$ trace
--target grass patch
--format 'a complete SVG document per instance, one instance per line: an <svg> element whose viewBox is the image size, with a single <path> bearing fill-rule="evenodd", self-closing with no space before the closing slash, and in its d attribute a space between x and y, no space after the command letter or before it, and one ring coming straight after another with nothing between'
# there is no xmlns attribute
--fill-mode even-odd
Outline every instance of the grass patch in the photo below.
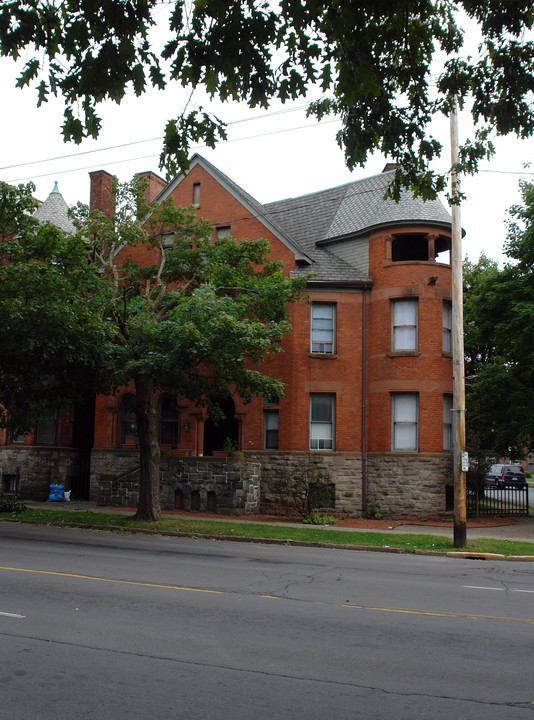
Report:
<svg viewBox="0 0 534 720"><path fill-rule="evenodd" d="M72 511L56 509L30 509L19 515L8 513L0 513L0 519L53 526L78 525L104 529L108 528L135 533L137 529L142 531L184 533L194 536L208 535L240 538L275 539L284 542L299 541L311 543L327 543L333 545L344 545L398 548L411 553L416 550L445 552L454 550L452 539L432 535L390 534L377 532L345 531L314 527L296 528L283 525L270 525L266 523L243 523L201 519L165 518L155 523L134 521L131 515L85 511ZM534 555L534 543L491 539L469 540L465 549L472 552L488 552L509 555Z"/></svg>

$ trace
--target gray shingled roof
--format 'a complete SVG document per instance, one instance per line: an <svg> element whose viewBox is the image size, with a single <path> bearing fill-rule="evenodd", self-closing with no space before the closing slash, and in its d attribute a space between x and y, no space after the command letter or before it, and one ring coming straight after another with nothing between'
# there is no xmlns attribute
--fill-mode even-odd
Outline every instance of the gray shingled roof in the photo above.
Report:
<svg viewBox="0 0 534 720"><path fill-rule="evenodd" d="M403 191L399 203L384 197L388 187L394 176L394 170L333 188L294 198L286 199L262 205L227 176L197 153L191 160L190 168L199 163L209 172L246 208L294 252L297 264L294 274L314 274L312 281L347 282L361 283L369 280L367 235L382 226L395 225L429 225L450 229L451 217L440 201L425 201L415 197L408 191ZM185 176L179 174L155 200L160 201L167 197Z"/></svg>
<svg viewBox="0 0 534 720"><path fill-rule="evenodd" d="M404 191L399 202L384 197L388 187L394 175L394 170L330 189L298 197L265 204L264 209L270 218L283 228L286 234L292 238L313 261L312 266L307 268L299 266L295 274L315 273L316 280L347 281L360 281L368 278L368 258L356 253L348 260L328 251L327 246L351 238L364 237L381 226L411 224L429 224L450 229L451 217L440 201L425 201L414 197L409 191Z"/></svg>
<svg viewBox="0 0 534 720"><path fill-rule="evenodd" d="M383 198L394 175L394 170L324 191L270 203L264 206L266 211L308 252L317 243L332 241L341 238L366 234L381 226L393 224L431 224L450 228L451 217L439 200L425 202L420 198L414 198L410 192L404 191L399 202Z"/></svg>
<svg viewBox="0 0 534 720"><path fill-rule="evenodd" d="M67 233L75 233L75 228L68 216L68 207L61 193L60 193L56 182L52 191L48 197L34 213L34 217L43 223L48 222L57 226Z"/></svg>

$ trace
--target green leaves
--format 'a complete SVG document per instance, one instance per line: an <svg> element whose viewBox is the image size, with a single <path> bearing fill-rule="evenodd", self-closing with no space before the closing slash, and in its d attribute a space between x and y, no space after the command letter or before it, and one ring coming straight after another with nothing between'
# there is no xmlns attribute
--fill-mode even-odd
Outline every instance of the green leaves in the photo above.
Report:
<svg viewBox="0 0 534 720"><path fill-rule="evenodd" d="M523 204L512 208L510 213L514 221L510 223L506 252L511 261L502 269L496 263L482 256L477 264L467 263L464 268L464 316L466 363L467 413L466 418L469 442L478 446L487 453L521 458L525 448L534 449L534 351L532 345L534 325L534 186L530 183L521 183Z"/></svg>
<svg viewBox="0 0 534 720"><path fill-rule="evenodd" d="M486 131L530 137L534 132L534 108L530 99L534 88L534 43L528 36L534 25L531 0L503 3L498 0L368 0L356 3L351 0L282 0L275 10L270 4L251 0L203 0L186 7L185 0L175 0L167 29L159 28L164 43L162 51L151 45L148 32L157 19L156 0L66 0L58 5L41 0L11 0L0 5L0 54L16 59L23 51L30 57L17 83L21 87L35 83L40 105L52 94L61 94L66 102L63 137L76 142L99 133L98 104L110 98L119 104L130 87L139 96L151 85L163 90L169 80L178 80L185 88L203 86L210 95L266 108L273 99L286 100L315 94L319 88L325 95L309 107L318 119L332 113L341 117L343 126L337 137L349 167L364 163L375 149L400 165L395 194L402 187L410 187L424 197L434 197L446 184L445 178L429 169L442 150L440 139L431 135L430 124L435 112L448 113L451 96L471 107L475 123L482 123L482 134L467 140L461 154L464 171L476 172L479 161L494 152ZM168 122L160 162L171 174L186 169L190 143L204 141L210 146L225 137L224 124L201 109ZM464 48L464 36L457 19L463 10L478 26L483 34L478 56ZM445 54L446 61L434 90L436 54Z"/></svg>

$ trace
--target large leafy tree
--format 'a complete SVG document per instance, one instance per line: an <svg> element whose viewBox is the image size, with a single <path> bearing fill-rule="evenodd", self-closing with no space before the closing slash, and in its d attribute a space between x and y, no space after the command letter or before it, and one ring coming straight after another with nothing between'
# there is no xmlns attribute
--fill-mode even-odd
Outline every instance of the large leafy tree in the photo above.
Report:
<svg viewBox="0 0 534 720"><path fill-rule="evenodd" d="M467 390L467 410L466 421L470 448L483 454L522 457L525 449L534 450L534 348L532 344L534 333L534 184L523 182L521 186L522 204L512 207L505 253L509 259L503 268L482 256L477 264L467 263L464 268L465 302L464 308Z"/></svg>
<svg viewBox="0 0 534 720"><path fill-rule="evenodd" d="M57 415L65 405L82 400L86 388L96 387L100 375L101 351L108 337L104 311L105 297L102 281L87 262L87 251L82 238L66 235L54 225L42 225L28 213L35 208L32 184L13 187L0 182L0 318L0 423L16 433L27 430L40 419Z"/></svg>
<svg viewBox="0 0 534 720"><path fill-rule="evenodd" d="M80 205L73 216L79 231L70 237L54 226L34 223L1 246L0 281L0 316L8 319L0 325L0 421L15 430L27 429L38 417L57 412L91 387L95 390L135 383L141 472L138 517L150 520L159 519L159 448L153 399L156 386L216 411L218 400L236 392L246 401L259 394L283 395L283 383L260 372L259 365L269 352L280 351L280 340L289 329L287 304L299 297L302 282L285 278L281 265L268 259L270 245L264 240L238 242L232 238L212 239L213 229L192 210L176 208L171 200L157 207L148 207L138 181L116 187L116 205L111 219Z"/></svg>
<svg viewBox="0 0 534 720"><path fill-rule="evenodd" d="M430 132L429 123L436 112L448 113L451 95L468 104L478 128L476 135L464 144L460 157L465 169L475 170L478 160L492 151L489 133L531 136L534 130L534 110L530 99L534 86L533 6L531 0L315 0L172 0L167 28L160 23L157 34L151 34L160 7L159 0L6 0L0 6L0 54L16 59L23 55L27 59L16 84L36 86L40 105L52 94L65 98L64 138L79 142L85 136L98 136L101 122L96 106L107 98L119 102L130 87L139 96L151 86L162 89L174 81L188 88L204 88L210 96L265 107L273 100L317 96L308 111L319 118L335 112L343 119L338 137L349 167L364 163L369 153L376 149L401 164L394 193L405 183L427 197L444 188L445 179L430 168L442 145ZM225 135L224 124L201 107L168 120L160 164L172 173L187 164L189 141L203 140L212 146ZM477 50L464 48L465 38L480 32L480 44ZM468 20L469 33L462 31L458 17Z"/></svg>

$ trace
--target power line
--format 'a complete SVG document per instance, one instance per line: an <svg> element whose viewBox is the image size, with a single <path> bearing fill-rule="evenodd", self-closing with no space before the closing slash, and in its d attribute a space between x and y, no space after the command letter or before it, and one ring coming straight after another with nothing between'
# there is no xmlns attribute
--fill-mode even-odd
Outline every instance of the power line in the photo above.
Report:
<svg viewBox="0 0 534 720"><path fill-rule="evenodd" d="M215 146L221 145L280 134L293 131L313 128L339 122L339 118L314 124L307 125L284 129L228 140L218 141ZM13 179L9 182L19 182L29 179L37 179L60 174L62 175L74 172L79 172L93 168L93 165L83 167L79 167L66 170L55 171L44 173L37 175L25 176ZM155 158L155 154L148 155L100 163L101 166L105 166L122 164L128 162L135 162L141 160ZM191 150L198 150L209 147L205 144L191 147ZM18 165L13 167L23 167ZM79 153L83 155L88 153Z"/></svg>
<svg viewBox="0 0 534 720"><path fill-rule="evenodd" d="M156 141L161 141L164 136L157 137L134 141L111 146L84 151L48 158L21 163L18 163L13 165L0 167L0 171L61 160L91 154L113 150ZM247 118L231 121L225 124L227 126L235 125L247 122L283 114L299 111L309 106L305 104L292 108L287 108L262 114Z"/></svg>

